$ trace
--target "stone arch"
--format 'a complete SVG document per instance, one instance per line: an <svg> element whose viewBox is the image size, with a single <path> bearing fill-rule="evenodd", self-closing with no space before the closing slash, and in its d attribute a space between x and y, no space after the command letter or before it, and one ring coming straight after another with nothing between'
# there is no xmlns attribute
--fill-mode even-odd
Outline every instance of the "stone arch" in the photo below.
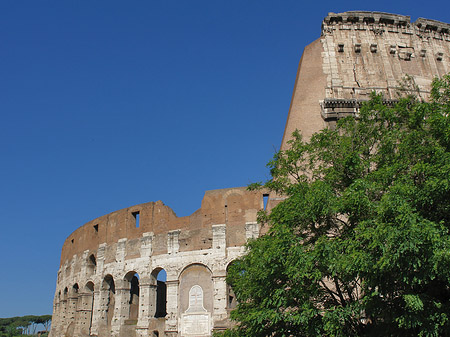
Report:
<svg viewBox="0 0 450 337"><path fill-rule="evenodd" d="M79 294L79 287L78 283L74 283L69 292L69 299L68 297L69 303L69 319L75 319L75 314L77 309L77 305Z"/></svg>
<svg viewBox="0 0 450 337"><path fill-rule="evenodd" d="M68 315L67 316L68 310L68 295L69 291L67 286L63 290L61 304L60 308L61 312L61 325L62 331L65 331L67 327L68 323L67 319Z"/></svg>
<svg viewBox="0 0 450 337"><path fill-rule="evenodd" d="M84 292L88 293L92 293L93 295L95 288L94 282L90 281L89 281L85 284L84 288Z"/></svg>
<svg viewBox="0 0 450 337"><path fill-rule="evenodd" d="M167 274L165 269L161 267L157 267L152 271L150 279L153 286L153 292L150 300L155 303L154 308L154 312L149 314L157 318L165 317L167 314L167 295L166 276Z"/></svg>
<svg viewBox="0 0 450 337"><path fill-rule="evenodd" d="M181 271L178 276L178 279L180 279L182 275L187 269L192 267L195 266L200 266L205 268L211 275L213 274L212 271L209 266L206 265L202 263L193 263L186 265Z"/></svg>
<svg viewBox="0 0 450 337"><path fill-rule="evenodd" d="M224 201L225 200L230 196L234 194L241 196L245 194L245 191L244 191L237 189L232 189L223 194Z"/></svg>
<svg viewBox="0 0 450 337"><path fill-rule="evenodd" d="M87 268L86 269L86 273L88 277L89 277L95 274L96 272L97 265L96 258L94 254L90 254L87 259L86 264Z"/></svg>
<svg viewBox="0 0 450 337"><path fill-rule="evenodd" d="M107 330L104 332L110 331L112 319L114 315L115 301L115 293L116 293L114 280L113 275L109 274L104 277L101 288L101 301L102 319L103 327Z"/></svg>
<svg viewBox="0 0 450 337"><path fill-rule="evenodd" d="M85 285L81 294L81 302L80 307L81 311L80 324L81 336L88 336L92 327L92 320L94 304L94 294L95 286L92 281L88 281Z"/></svg>
<svg viewBox="0 0 450 337"><path fill-rule="evenodd" d="M79 290L79 286L78 283L77 283L73 284L73 285L71 289L71 294L73 295L78 294Z"/></svg>
<svg viewBox="0 0 450 337"><path fill-rule="evenodd" d="M228 311L230 311L234 309L236 307L237 303L236 297L234 292L230 284L227 281L226 286L226 291L227 305L226 307ZM235 262L235 260L234 260L230 262L229 262L226 268L226 274L228 277L229 269Z"/></svg>
<svg viewBox="0 0 450 337"><path fill-rule="evenodd" d="M195 263L185 267L180 274L179 279L179 294L178 317L180 317L180 328L183 335L198 335L205 336L211 334L212 324L212 314L214 310L214 288L211 271L205 264Z"/></svg>
<svg viewBox="0 0 450 337"><path fill-rule="evenodd" d="M206 265L198 263L194 263L187 266L182 270L179 276L179 288L180 300L179 307L180 313L184 313L188 309L189 305L189 292L193 286L197 285L201 287L203 292L203 302L205 309L209 312L213 313L213 290L212 271Z"/></svg>
<svg viewBox="0 0 450 337"><path fill-rule="evenodd" d="M78 283L76 283L70 288L69 292L67 306L67 312L66 317L67 327L65 331L65 336L74 336L75 328L75 323L78 304L79 294L79 288Z"/></svg>
<svg viewBox="0 0 450 337"><path fill-rule="evenodd" d="M128 288L129 286L129 296L127 296L127 302L128 306L126 314L130 320L137 320L139 313L139 295L140 291L139 284L140 278L138 273L134 271L130 271L125 275L124 280Z"/></svg>

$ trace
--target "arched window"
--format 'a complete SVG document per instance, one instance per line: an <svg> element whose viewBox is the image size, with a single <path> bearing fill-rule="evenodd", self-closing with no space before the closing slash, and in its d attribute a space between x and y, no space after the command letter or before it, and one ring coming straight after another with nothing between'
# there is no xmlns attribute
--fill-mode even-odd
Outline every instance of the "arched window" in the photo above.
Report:
<svg viewBox="0 0 450 337"><path fill-rule="evenodd" d="M236 297L232 288L230 284L227 281L227 309L229 310L233 310L236 306L237 304ZM228 276L229 269L233 263L234 261L229 264L228 265L226 270Z"/></svg>
<svg viewBox="0 0 450 337"><path fill-rule="evenodd" d="M132 272L127 273L125 277L125 281L129 282L130 290L129 300L128 302L129 306L129 310L128 315L129 319L134 320L138 319L139 307L139 276L136 272L132 271Z"/></svg>
<svg viewBox="0 0 450 337"><path fill-rule="evenodd" d="M96 263L96 259L94 254L92 254L88 257L87 264L87 275L90 276L95 274L96 272L96 268L97 264Z"/></svg>
<svg viewBox="0 0 450 337"><path fill-rule="evenodd" d="M156 294L154 294L156 304L155 309L155 313L154 317L158 318L161 317L165 317L167 313L167 305L166 300L167 296L166 283L166 279L167 275L165 270L161 268L156 268L151 275L152 282L156 287Z"/></svg>
<svg viewBox="0 0 450 337"><path fill-rule="evenodd" d="M85 286L84 290L86 291L84 292L91 293L93 294L94 290L94 286L93 282L88 282Z"/></svg>
<svg viewBox="0 0 450 337"><path fill-rule="evenodd" d="M111 275L107 275L104 279L102 284L102 288L104 296L103 300L104 308L104 309L106 313L106 325L108 328L111 326L111 322L114 314L115 300L115 285L113 277Z"/></svg>
<svg viewBox="0 0 450 337"><path fill-rule="evenodd" d="M92 327L92 316L94 301L94 283L92 282L88 282L85 286L83 291L84 293L82 305L83 310L82 319L84 323L83 325L82 323L82 333L85 335L89 335L91 327Z"/></svg>

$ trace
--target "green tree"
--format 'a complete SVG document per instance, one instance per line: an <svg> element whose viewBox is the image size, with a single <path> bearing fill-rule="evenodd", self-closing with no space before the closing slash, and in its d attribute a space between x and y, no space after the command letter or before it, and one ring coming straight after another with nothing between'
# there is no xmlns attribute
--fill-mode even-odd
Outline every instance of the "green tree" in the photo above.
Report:
<svg viewBox="0 0 450 337"><path fill-rule="evenodd" d="M43 315L38 317L36 321L37 324L41 324L44 326L45 332L48 332L51 324L52 316L53 315Z"/></svg>
<svg viewBox="0 0 450 337"><path fill-rule="evenodd" d="M39 316L31 315L16 317L4 318L0 318L0 337L10 337L22 335L35 335L38 325L41 324L43 325L46 332L47 332L51 324L52 315L43 315Z"/></svg>
<svg viewBox="0 0 450 337"><path fill-rule="evenodd" d="M423 102L412 96L402 97L394 106L385 104L381 96L375 95L361 108L358 118L349 117L339 121L335 130L327 129L317 133L308 141L304 141L299 133L295 132L287 150L278 152L269 164L272 179L260 186L287 197L269 213L260 213L259 220L269 226L268 234L248 244L248 253L231 266L227 280L232 286L239 303L231 315L237 326L225 332L227 336L450 336L450 75L439 80L435 79L429 102Z"/></svg>

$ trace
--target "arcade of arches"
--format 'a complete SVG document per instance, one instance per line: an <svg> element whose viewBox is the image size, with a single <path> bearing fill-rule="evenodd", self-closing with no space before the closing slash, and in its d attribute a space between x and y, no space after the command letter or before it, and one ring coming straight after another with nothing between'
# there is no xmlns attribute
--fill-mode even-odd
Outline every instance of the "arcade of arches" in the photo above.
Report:
<svg viewBox="0 0 450 337"><path fill-rule="evenodd" d="M167 336L206 337L211 336L213 331L223 330L230 326L229 313L235 305L234 295L226 282L227 269L230 263L244 254L246 241L260 236L260 228L256 221L257 211L263 208L263 193L246 191L244 187L207 192L202 203L202 208L189 217L177 218L169 208L161 203L151 203L134 206L94 220L80 228L67 239L63 249L54 301L51 337L70 336L76 337L95 336L101 337L112 336ZM139 212L139 227L134 226Z"/></svg>

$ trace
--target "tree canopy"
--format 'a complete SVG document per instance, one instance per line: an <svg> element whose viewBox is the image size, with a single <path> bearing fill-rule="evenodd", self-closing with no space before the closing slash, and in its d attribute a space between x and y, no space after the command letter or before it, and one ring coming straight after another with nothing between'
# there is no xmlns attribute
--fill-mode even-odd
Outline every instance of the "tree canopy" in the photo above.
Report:
<svg viewBox="0 0 450 337"><path fill-rule="evenodd" d="M26 335L36 335L36 329L39 324L43 325L46 332L47 332L49 328L51 323L52 315L43 315L39 316L31 315L16 317L4 318L0 318L0 337L10 337Z"/></svg>
<svg viewBox="0 0 450 337"><path fill-rule="evenodd" d="M339 120L335 129L324 129L305 142L299 132L295 132L287 150L278 152L269 163L272 178L260 186L287 197L269 213L260 212L259 221L270 227L267 234L249 243L247 254L231 265L227 280L232 286L239 304L231 314L237 325L223 334L230 336L450 336L450 75L434 80L430 100L426 102L411 95L402 96L395 104L386 104L382 96L373 94L370 100L362 106L357 116Z"/></svg>

